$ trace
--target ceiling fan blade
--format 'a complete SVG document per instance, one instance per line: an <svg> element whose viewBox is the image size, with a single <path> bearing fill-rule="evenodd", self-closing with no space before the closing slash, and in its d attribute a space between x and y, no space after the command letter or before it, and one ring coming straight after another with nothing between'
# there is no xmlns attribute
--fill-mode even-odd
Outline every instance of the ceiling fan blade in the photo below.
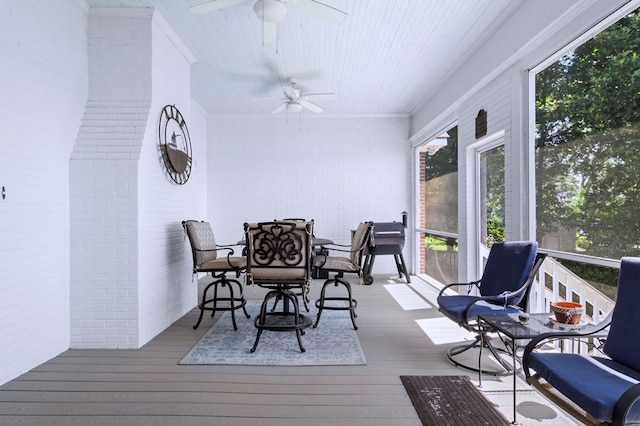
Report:
<svg viewBox="0 0 640 426"><path fill-rule="evenodd" d="M246 2L248 0L211 0L211 1L200 4L189 8L190 11L195 14L201 14L233 6Z"/></svg>
<svg viewBox="0 0 640 426"><path fill-rule="evenodd" d="M305 98L311 97L322 98L328 100L332 100L337 98L336 94L334 93L310 93L308 94L306 93L302 96Z"/></svg>
<svg viewBox="0 0 640 426"><path fill-rule="evenodd" d="M323 108L318 105L311 102L305 100L301 100L300 103L303 107L308 109L316 113L320 113L324 111L324 108Z"/></svg>
<svg viewBox="0 0 640 426"><path fill-rule="evenodd" d="M337 25L341 24L348 15L347 13L338 9L315 0L297 0L296 5L308 13L316 17L335 24Z"/></svg>
<svg viewBox="0 0 640 426"><path fill-rule="evenodd" d="M289 102L284 102L281 104L273 110L272 109L272 114L276 114L282 112L286 107L288 103Z"/></svg>

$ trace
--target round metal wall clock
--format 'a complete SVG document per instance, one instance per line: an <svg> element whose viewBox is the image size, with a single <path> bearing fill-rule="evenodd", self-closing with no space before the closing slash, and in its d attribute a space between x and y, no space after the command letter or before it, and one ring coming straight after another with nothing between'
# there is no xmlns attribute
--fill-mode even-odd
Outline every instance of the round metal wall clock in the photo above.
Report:
<svg viewBox="0 0 640 426"><path fill-rule="evenodd" d="M192 165L192 150L190 137L186 122L183 116L175 105L166 105L161 111L158 128L158 139L164 165L169 176L177 184L182 185L186 183L190 176Z"/></svg>

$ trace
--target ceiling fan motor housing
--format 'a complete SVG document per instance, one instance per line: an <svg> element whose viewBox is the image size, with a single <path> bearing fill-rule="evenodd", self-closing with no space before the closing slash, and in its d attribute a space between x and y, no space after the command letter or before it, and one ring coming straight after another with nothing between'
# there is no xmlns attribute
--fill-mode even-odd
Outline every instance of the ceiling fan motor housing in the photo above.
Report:
<svg viewBox="0 0 640 426"><path fill-rule="evenodd" d="M259 18L271 23L276 23L282 20L285 16L287 12L287 8L285 4L280 0L258 0L253 7L254 11Z"/></svg>
<svg viewBox="0 0 640 426"><path fill-rule="evenodd" d="M286 107L288 112L293 113L298 113L302 111L303 107L301 103L295 100L291 100L287 102L287 106Z"/></svg>

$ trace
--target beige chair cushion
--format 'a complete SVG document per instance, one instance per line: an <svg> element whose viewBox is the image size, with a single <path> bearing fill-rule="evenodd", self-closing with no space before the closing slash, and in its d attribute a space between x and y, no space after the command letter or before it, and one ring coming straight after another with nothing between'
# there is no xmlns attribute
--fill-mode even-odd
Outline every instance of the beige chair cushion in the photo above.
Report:
<svg viewBox="0 0 640 426"><path fill-rule="evenodd" d="M185 227L195 258L195 265L198 267L208 261L216 259L218 257L216 247L215 237L210 225L208 222L190 220L185 222Z"/></svg>
<svg viewBox="0 0 640 426"><path fill-rule="evenodd" d="M315 266L322 269L330 270L347 272L358 273L359 269L357 265L353 263L351 259L346 257L322 256L318 256L315 261Z"/></svg>
<svg viewBox="0 0 640 426"><path fill-rule="evenodd" d="M343 256L332 256L318 255L314 260L314 266L319 269L349 273L360 273L362 257L363 258L362 254L365 248L372 224L369 222L365 222L359 224L353 236L349 257ZM345 252L348 250L339 249L335 249L334 252Z"/></svg>
<svg viewBox="0 0 640 426"><path fill-rule="evenodd" d="M368 230L371 224L367 223L360 223L357 228L352 241L350 259L353 264L358 265L361 259L361 251L363 250L358 250L362 245L365 241L364 241L367 236Z"/></svg>
<svg viewBox="0 0 640 426"><path fill-rule="evenodd" d="M252 267L250 272L253 280L258 281L262 280L277 281L287 281L296 280L301 281L307 279L308 275L304 269L305 268L278 268L268 267L264 268L258 267Z"/></svg>
<svg viewBox="0 0 640 426"><path fill-rule="evenodd" d="M219 258L210 260L203 263L198 266L199 271L220 271L242 269L246 268L246 258L242 257L234 256L225 257L227 256Z"/></svg>

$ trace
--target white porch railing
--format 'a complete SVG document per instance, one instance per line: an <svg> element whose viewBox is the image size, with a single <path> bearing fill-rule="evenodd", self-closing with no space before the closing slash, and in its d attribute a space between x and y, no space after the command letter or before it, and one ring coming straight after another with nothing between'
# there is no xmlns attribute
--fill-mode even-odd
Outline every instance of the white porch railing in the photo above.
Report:
<svg viewBox="0 0 640 426"><path fill-rule="evenodd" d="M584 319L592 323L597 323L604 319L613 308L615 302L548 255L538 272L537 279L531 290L529 302L529 312L550 312L550 304L555 301L566 300L581 303L585 308Z"/></svg>
<svg viewBox="0 0 640 426"><path fill-rule="evenodd" d="M605 319L608 313L613 309L614 301L559 263L552 256L547 256L538 272L536 281L531 289L529 303L529 312L550 312L550 304L555 301L566 300L581 303L586 310L582 317L585 322L596 324ZM553 348L564 352L587 353L600 344L592 339L566 340L561 344L557 341L552 343Z"/></svg>

